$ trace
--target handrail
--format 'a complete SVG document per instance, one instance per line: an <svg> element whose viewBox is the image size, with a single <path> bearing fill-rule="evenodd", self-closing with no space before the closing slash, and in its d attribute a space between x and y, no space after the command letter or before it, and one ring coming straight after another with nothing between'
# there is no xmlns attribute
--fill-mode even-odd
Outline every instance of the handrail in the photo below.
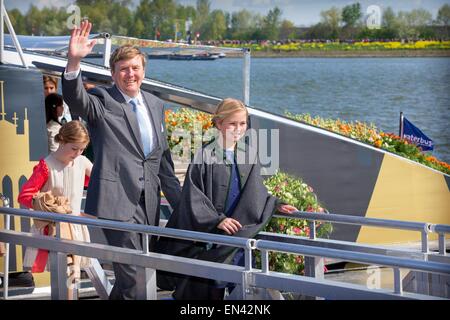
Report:
<svg viewBox="0 0 450 320"><path fill-rule="evenodd" d="M326 257L331 258L346 259L346 261L352 261L356 262L380 265L390 267L397 267L443 274L446 275L450 275L450 267L448 264L437 262L423 261L397 257L388 257L383 255L377 254L354 252L345 252L341 250L325 248L320 248L288 243L282 243L266 240L257 240L255 245L256 249L267 251L273 251L298 254L301 255Z"/></svg>
<svg viewBox="0 0 450 320"><path fill-rule="evenodd" d="M421 232L422 252L425 253L429 253L429 249L428 234L431 233L431 223L423 222L417 222L394 220L374 218L358 217L350 215L317 213L313 212L304 212L298 211L289 215L281 213L274 215L276 217L286 218L287 217L291 218L304 219L312 221L310 228L311 238L315 239L315 221L323 221L348 224L361 225L380 227L405 230L409 230ZM440 247L440 253L442 250Z"/></svg>
<svg viewBox="0 0 450 320"><path fill-rule="evenodd" d="M248 239L223 235L217 235L195 231L184 230L169 228L163 228L154 226L128 223L109 220L102 220L66 214L65 215L48 212L33 211L25 209L7 208L0 208L0 213L33 218L44 220L51 220L57 222L65 222L78 224L82 224L93 227L97 227L116 230L129 231L160 236L165 236L173 238L214 243L219 244L232 246L249 249L253 247L256 240L252 239Z"/></svg>
<svg viewBox="0 0 450 320"><path fill-rule="evenodd" d="M306 212L298 211L291 214L287 214L279 213L274 215L273 217L306 219L307 220L323 221L339 223L361 225L374 226L397 229L409 230L418 231L431 232L430 227L431 224L426 222L416 222L396 220L373 218L359 217L350 215L334 214L317 213L313 212Z"/></svg>
<svg viewBox="0 0 450 320"><path fill-rule="evenodd" d="M0 213L20 216L33 217L46 220L84 224L94 227L112 228L118 230L134 231L141 233L172 237L197 241L204 241L242 247L250 252L256 249L260 250L263 255L262 275L265 275L274 282L286 278L286 274L273 273L268 271L267 258L268 251L278 251L304 255L346 259L352 261L393 267L397 275L396 279L394 297L408 297L399 289L402 278L398 276L400 268L450 275L449 263L424 261L395 257L389 257L379 254L352 252L347 252L340 250L324 248L310 247L304 245L280 243L272 241L249 239L218 235L212 235L207 233L139 225L113 221L94 219L76 216L9 208L0 208ZM199 269L193 270L185 270L166 261L173 261L174 257L149 252L119 248L96 244L39 236L30 237L29 233L23 233L11 231L0 231L0 240L29 245L41 246L55 252L53 255L73 249L75 254L90 256L89 255L104 253L100 255L110 261L119 259L120 263L132 263L145 268L151 268L148 261L144 263L142 259L150 258L157 262L156 268L184 274L194 274L216 279L230 277L237 279L235 271L242 272L242 280L237 281L246 288L252 285L257 286L254 279L260 279L258 270L253 271L248 261L245 268L234 269L225 264L222 271L226 273L221 275L208 273L208 267L219 272L220 263L187 262L194 259L176 257L176 262L184 263L185 267L189 265ZM352 290L362 295L367 294L371 296L370 290L361 288ZM323 286L336 287L332 282L317 279ZM294 281L307 282L312 280L297 279L296 276ZM379 294L390 296L392 292L385 291ZM271 286L262 286L275 288L279 286L272 282ZM347 290L349 286L343 285L342 290ZM64 270L54 267L52 271ZM247 254L245 259L249 259Z"/></svg>
<svg viewBox="0 0 450 320"><path fill-rule="evenodd" d="M450 233L450 225L436 224L432 224L430 228L431 232L444 233Z"/></svg>
<svg viewBox="0 0 450 320"><path fill-rule="evenodd" d="M433 232L437 232L439 235L439 254L442 255L446 255L446 249L445 234L449 234L450 232L450 227L449 225L437 224L432 224L429 229Z"/></svg>
<svg viewBox="0 0 450 320"><path fill-rule="evenodd" d="M423 253L415 250L411 250L400 248L394 248L390 246L366 244L346 241L323 238L319 238L311 239L306 236L292 235L269 232L264 231L257 234L256 239L259 240L269 240L278 242L298 244L309 246L357 252L380 254L393 257L403 257L418 260L428 260L429 255Z"/></svg>

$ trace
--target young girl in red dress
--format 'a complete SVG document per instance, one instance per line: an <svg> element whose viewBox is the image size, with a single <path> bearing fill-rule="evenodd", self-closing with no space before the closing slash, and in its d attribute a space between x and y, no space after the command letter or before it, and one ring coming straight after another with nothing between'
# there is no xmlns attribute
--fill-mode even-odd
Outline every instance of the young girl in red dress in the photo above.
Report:
<svg viewBox="0 0 450 320"><path fill-rule="evenodd" d="M59 147L56 151L51 153L34 167L33 174L23 186L18 198L19 203L29 208L33 208L33 202L40 193L49 192L55 197L66 197L70 206L68 212L73 215L81 215L81 204L84 187L87 183L91 174L92 164L85 156L81 155L90 141L88 133L83 124L79 121L72 121L63 125L58 133L55 137L55 141L59 143ZM24 269L28 269L34 272L42 272L48 269L48 251L28 247L25 253L24 262ZM68 224L69 230L73 239L84 241L90 241L89 233L86 226L77 224ZM41 220L40 223L34 222L31 228L32 233L44 235L52 235L53 224L43 225ZM73 263L82 268L88 266L90 262L89 258L72 256ZM79 268L69 274L76 279L79 278Z"/></svg>

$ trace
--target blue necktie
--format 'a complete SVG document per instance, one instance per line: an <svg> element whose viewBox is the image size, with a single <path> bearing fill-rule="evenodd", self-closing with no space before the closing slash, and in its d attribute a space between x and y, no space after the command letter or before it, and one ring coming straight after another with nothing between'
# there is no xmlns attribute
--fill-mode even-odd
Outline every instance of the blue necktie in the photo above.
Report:
<svg viewBox="0 0 450 320"><path fill-rule="evenodd" d="M147 112L144 106L139 103L137 98L130 99L130 103L133 107L133 110L136 114L140 130L141 140L143 147L144 151L144 155L147 156L151 152L152 148L152 128L147 124L146 120L150 120Z"/></svg>

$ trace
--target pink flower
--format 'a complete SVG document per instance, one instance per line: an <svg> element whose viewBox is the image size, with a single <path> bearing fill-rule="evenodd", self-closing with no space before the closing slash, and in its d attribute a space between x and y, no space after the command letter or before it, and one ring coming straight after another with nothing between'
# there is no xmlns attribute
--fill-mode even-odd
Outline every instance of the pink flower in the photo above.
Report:
<svg viewBox="0 0 450 320"><path fill-rule="evenodd" d="M325 210L321 207L319 207L317 211L323 213L324 211Z"/></svg>
<svg viewBox="0 0 450 320"><path fill-rule="evenodd" d="M295 234L300 234L302 230L300 228L296 227L295 228L294 226L293 231Z"/></svg>
<svg viewBox="0 0 450 320"><path fill-rule="evenodd" d="M307 190L312 193L313 192L314 192L313 188L309 186L308 185Z"/></svg>
<svg viewBox="0 0 450 320"><path fill-rule="evenodd" d="M280 231L283 231L285 227L283 224L280 224L279 227Z"/></svg>
<svg viewBox="0 0 450 320"><path fill-rule="evenodd" d="M305 230L306 235L309 236L310 234L310 228L309 227L305 227L304 232Z"/></svg>
<svg viewBox="0 0 450 320"><path fill-rule="evenodd" d="M308 212L314 212L314 208L310 205L309 205L306 210Z"/></svg>

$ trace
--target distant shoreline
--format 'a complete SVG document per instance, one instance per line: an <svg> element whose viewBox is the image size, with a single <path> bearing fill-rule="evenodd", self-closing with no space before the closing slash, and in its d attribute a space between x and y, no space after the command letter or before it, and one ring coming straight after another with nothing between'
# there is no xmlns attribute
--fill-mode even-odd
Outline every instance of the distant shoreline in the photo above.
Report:
<svg viewBox="0 0 450 320"><path fill-rule="evenodd" d="M376 51L372 50L357 50L352 51L334 50L303 50L287 52L263 51L252 51L251 54L252 58L294 58L298 57L311 58L381 58L385 57L388 58L397 57L401 58L408 57L450 57L450 50L441 50L423 49L425 50L418 49L410 50L404 49L402 50L380 50ZM227 57L234 58L242 57L242 54L227 53Z"/></svg>

